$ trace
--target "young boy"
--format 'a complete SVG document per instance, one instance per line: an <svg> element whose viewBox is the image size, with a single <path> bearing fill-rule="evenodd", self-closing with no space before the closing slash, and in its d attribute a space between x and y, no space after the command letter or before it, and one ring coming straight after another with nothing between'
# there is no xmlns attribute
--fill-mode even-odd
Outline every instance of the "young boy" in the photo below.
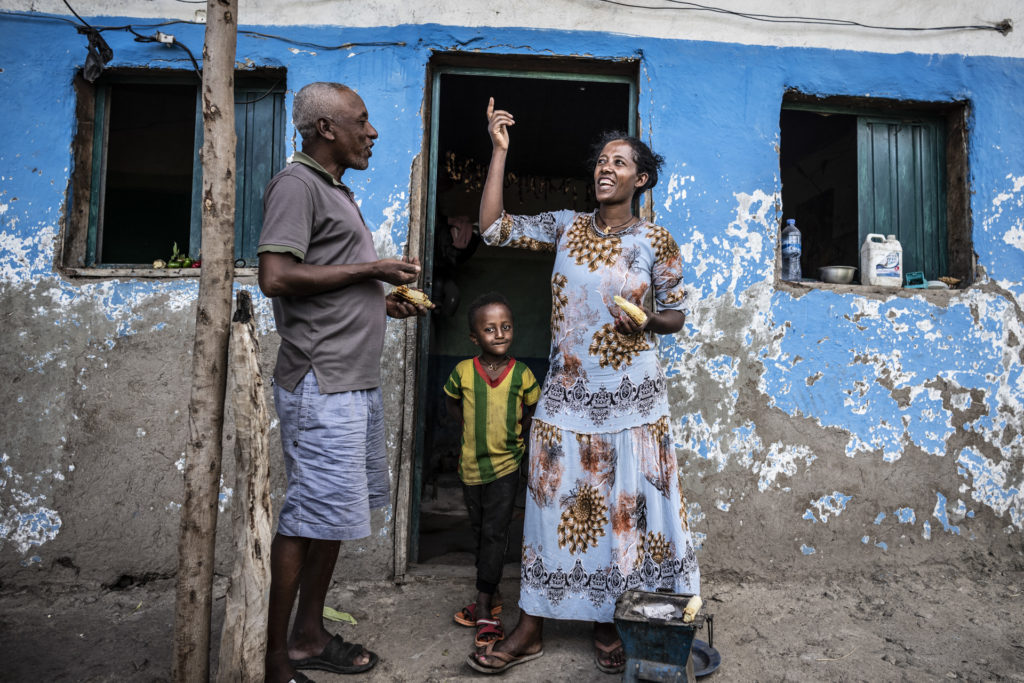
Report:
<svg viewBox="0 0 1024 683"><path fill-rule="evenodd" d="M453 617L458 624L477 627L475 645L482 647L505 636L498 615L501 609L498 591L519 482L519 471L524 451L524 439L541 390L528 366L508 355L513 336L513 315L507 300L500 293L492 292L479 297L470 304L467 315L471 341L480 348L479 356L459 362L444 385L448 414L462 423L462 449L458 469L475 544L478 600L462 609Z"/></svg>

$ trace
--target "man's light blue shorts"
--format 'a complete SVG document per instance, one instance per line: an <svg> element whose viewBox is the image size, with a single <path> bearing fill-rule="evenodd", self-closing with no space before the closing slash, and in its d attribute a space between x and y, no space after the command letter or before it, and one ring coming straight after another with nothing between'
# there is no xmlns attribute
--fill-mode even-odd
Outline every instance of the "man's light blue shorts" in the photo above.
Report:
<svg viewBox="0 0 1024 683"><path fill-rule="evenodd" d="M327 540L352 540L370 536L370 509L386 506L389 502L389 484L380 388L322 395L312 369L291 393L274 384L275 405L279 419L288 484L285 501L280 511L277 532L282 535Z"/></svg>

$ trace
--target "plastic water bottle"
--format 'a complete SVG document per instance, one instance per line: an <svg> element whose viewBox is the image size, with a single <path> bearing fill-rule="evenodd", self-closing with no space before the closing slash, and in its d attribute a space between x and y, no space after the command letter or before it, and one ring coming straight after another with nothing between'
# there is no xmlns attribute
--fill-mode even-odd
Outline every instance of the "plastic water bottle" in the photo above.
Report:
<svg viewBox="0 0 1024 683"><path fill-rule="evenodd" d="M784 281L798 281L802 280L801 263L801 234L795 223L795 219L787 219L787 225L783 230L781 236L782 272L781 276Z"/></svg>

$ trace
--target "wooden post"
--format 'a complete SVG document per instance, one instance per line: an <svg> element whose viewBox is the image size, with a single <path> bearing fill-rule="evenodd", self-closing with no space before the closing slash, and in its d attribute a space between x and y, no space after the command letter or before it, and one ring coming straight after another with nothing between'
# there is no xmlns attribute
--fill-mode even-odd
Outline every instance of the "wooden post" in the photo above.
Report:
<svg viewBox="0 0 1024 683"><path fill-rule="evenodd" d="M417 394L418 340L419 325L416 318L406 318L404 322L404 357L403 400L401 414L397 482L394 522L394 554L393 581L398 584L405 583L409 562L409 553L413 488L413 472L415 465L415 438L416 434L415 413L415 398ZM410 185L410 207L412 211L408 240L407 254L423 259L422 234L426 228L424 204L421 191L425 160L429 156L425 141L423 151L419 156L420 161L414 165Z"/></svg>
<svg viewBox="0 0 1024 683"><path fill-rule="evenodd" d="M197 306L188 420L189 436L187 443L176 594L173 668L172 679L180 683L197 683L209 679L209 654L215 538L222 453L222 436L227 369L227 355L234 267L235 168L234 89L233 78L237 30L237 0L207 0L207 22L203 52L202 100L204 135L202 150L202 265Z"/></svg>
<svg viewBox="0 0 1024 683"><path fill-rule="evenodd" d="M269 421L259 357L259 346L251 297L246 290L239 290L229 346L229 365L233 382L232 395L236 436L236 470L233 524L235 563L227 596L217 675L217 683L259 683L263 680L270 573L271 515L269 476Z"/></svg>

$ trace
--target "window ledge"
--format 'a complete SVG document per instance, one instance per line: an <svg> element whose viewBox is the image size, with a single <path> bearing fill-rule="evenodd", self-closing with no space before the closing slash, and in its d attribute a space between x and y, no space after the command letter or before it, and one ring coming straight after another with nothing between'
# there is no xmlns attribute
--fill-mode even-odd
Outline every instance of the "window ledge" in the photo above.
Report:
<svg viewBox="0 0 1024 683"><path fill-rule="evenodd" d="M924 296L930 300L942 300L946 297L963 292L965 288L913 288L901 287L897 288L856 284L839 284L820 282L796 282L777 280L775 285L778 290L791 292L799 296L812 290L823 290L841 293L850 293L867 296L897 296L905 298Z"/></svg>
<svg viewBox="0 0 1024 683"><path fill-rule="evenodd" d="M70 278L108 279L119 278L133 278L165 280L188 278L197 278L201 273L201 268L163 268L159 269L143 267L135 268L123 267L121 268L66 268L62 269L63 274ZM259 270L255 267L234 268L234 274L235 278L255 277Z"/></svg>

